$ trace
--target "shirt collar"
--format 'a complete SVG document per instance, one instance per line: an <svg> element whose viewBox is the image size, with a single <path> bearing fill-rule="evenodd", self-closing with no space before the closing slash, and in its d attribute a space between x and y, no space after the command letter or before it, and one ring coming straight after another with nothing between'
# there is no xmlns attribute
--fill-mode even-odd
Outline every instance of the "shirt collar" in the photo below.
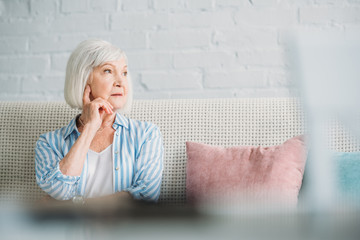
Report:
<svg viewBox="0 0 360 240"><path fill-rule="evenodd" d="M127 118L124 116L118 113L116 113L116 116L113 127L115 129L116 126L122 126L128 129L129 127L129 122L128 118Z"/></svg>
<svg viewBox="0 0 360 240"><path fill-rule="evenodd" d="M72 119L68 125L68 126L65 127L64 139L68 137L73 131L75 131L79 134L76 124L76 120L79 115L80 117L80 114L78 115L74 118Z"/></svg>
<svg viewBox="0 0 360 240"><path fill-rule="evenodd" d="M124 116L118 113L116 113L115 121L114 122L113 127L115 130L118 126L122 126L128 129L129 127L129 119ZM80 134L77 128L76 123L77 118L81 115L80 114L78 115L70 121L70 123L65 128L64 138L66 138L74 131L75 131L79 134Z"/></svg>

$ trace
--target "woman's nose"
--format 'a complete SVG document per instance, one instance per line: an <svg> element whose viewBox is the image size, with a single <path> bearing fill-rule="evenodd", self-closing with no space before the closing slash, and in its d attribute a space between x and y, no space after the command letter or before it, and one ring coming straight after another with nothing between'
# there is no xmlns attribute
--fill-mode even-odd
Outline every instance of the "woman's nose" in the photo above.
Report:
<svg viewBox="0 0 360 240"><path fill-rule="evenodd" d="M122 80L121 74L117 74L115 77L114 85L120 87L122 84L123 78Z"/></svg>

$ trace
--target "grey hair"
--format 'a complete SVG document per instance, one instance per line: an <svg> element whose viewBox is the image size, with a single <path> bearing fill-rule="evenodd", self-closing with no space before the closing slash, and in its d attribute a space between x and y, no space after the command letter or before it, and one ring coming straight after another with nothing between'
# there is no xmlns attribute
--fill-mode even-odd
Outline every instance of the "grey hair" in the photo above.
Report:
<svg viewBox="0 0 360 240"><path fill-rule="evenodd" d="M90 40L86 40L80 43L72 53L67 63L64 91L65 102L73 108L82 109L83 105L82 99L85 88L90 75L94 68L107 62L112 61L116 61L124 58L126 63L129 63L126 55L122 50L106 41L95 39ZM129 71L127 76L128 84L128 93L127 100L123 108L117 111L120 113L130 112L133 98L132 83Z"/></svg>

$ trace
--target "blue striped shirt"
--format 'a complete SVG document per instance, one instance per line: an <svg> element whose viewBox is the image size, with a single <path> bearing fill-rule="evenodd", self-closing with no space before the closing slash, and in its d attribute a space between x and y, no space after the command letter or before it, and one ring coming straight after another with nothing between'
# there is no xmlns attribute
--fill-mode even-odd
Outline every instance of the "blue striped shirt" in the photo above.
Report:
<svg viewBox="0 0 360 240"><path fill-rule="evenodd" d="M161 134L159 128L152 123L129 119L120 114L116 114L116 118L112 127L115 129L113 144L113 192L127 191L136 199L150 201L157 201L159 197L162 177L163 165L163 146ZM36 144L35 153L35 168L37 184L47 193L54 198L60 200L66 200L70 199L76 195L84 195L85 191L88 161L87 158L84 164L81 176L69 176L62 174L59 168L59 162L63 159L80 135L76 125L76 117L70 121L69 125L54 131L42 134Z"/></svg>

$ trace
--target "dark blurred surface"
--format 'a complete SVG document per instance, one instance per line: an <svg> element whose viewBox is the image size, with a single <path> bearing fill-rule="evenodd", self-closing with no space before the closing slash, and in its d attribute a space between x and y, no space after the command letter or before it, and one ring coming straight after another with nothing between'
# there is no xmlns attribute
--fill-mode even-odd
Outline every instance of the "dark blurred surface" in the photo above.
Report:
<svg viewBox="0 0 360 240"><path fill-rule="evenodd" d="M169 206L139 202L134 202L128 205L108 206L76 206L66 203L46 205L29 208L23 208L9 207L1 210L0 224L1 239L77 239L202 239L318 239L360 240L360 213L359 209L344 206L332 212L322 213L299 209L288 211L284 211L277 209L267 209L247 211L225 206L209 206L201 208L196 208L188 206Z"/></svg>

